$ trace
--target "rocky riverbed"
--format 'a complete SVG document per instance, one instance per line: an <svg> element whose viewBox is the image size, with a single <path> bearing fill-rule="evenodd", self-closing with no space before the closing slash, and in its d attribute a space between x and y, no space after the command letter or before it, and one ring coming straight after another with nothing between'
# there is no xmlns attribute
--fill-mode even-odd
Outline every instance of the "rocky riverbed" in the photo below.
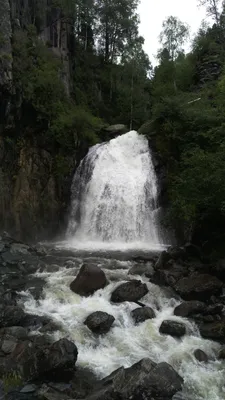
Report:
<svg viewBox="0 0 225 400"><path fill-rule="evenodd" d="M225 261L221 260L215 265L208 264L197 247L189 245L182 248L172 248L161 253L135 254L106 255L77 254L72 251L59 250L48 246L30 246L16 241L5 234L0 239L0 384L0 398L20 400L129 400L170 400L223 400L225 393L225 321L224 304Z"/></svg>

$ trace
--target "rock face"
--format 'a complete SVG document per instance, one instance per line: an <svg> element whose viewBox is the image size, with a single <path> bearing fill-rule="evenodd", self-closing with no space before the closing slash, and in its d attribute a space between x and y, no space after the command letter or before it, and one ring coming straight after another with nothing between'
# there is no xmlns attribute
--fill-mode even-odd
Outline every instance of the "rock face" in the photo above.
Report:
<svg viewBox="0 0 225 400"><path fill-rule="evenodd" d="M146 320L155 318L155 313L153 309L149 307L141 307L136 309L131 312L131 315L134 320L136 324L146 321Z"/></svg>
<svg viewBox="0 0 225 400"><path fill-rule="evenodd" d="M93 332L97 334L102 334L107 333L110 329L115 319L113 316L106 313L105 312L97 311L88 316L84 323L84 324L88 326L89 329Z"/></svg>
<svg viewBox="0 0 225 400"><path fill-rule="evenodd" d="M113 292L111 296L111 301L116 303L120 303L126 301L135 302L139 300L143 297L148 293L148 289L146 284L144 284L140 281L136 280L132 280L123 284L122 284L116 288Z"/></svg>
<svg viewBox="0 0 225 400"><path fill-rule="evenodd" d="M96 291L103 288L107 285L107 282L106 277L103 271L98 267L94 265L83 265L74 281L70 284L70 289L74 292L82 296L87 296L91 295Z"/></svg>
<svg viewBox="0 0 225 400"><path fill-rule="evenodd" d="M195 276L195 275L185 278L180 279L175 285L174 287L177 292L180 296L186 300L208 300L212 295L216 293L220 293L223 285L223 283L217 278L207 274L200 274Z"/></svg>
<svg viewBox="0 0 225 400"><path fill-rule="evenodd" d="M42 0L38 9L31 1L3 0L0 5L0 101L1 105L0 122L0 223L1 229L9 231L17 238L23 240L34 240L52 237L63 225L64 212L70 198L70 188L76 160L74 156L65 157L65 163L68 167L68 172L59 177L56 172L61 161L59 154L55 151L48 151L47 146L40 143L40 148L33 131L27 140L27 135L20 136L19 145L13 139L19 132L22 123L24 132L28 129L35 130L29 126L26 117L22 122L24 110L21 91L17 89L12 70L14 53L12 50L13 34L20 38L22 33L26 33L31 25L36 25L39 39L48 45L48 52L52 53L54 57L62 61L62 70L60 75L68 96L71 91L71 40L73 29L73 24L68 22L63 16L60 8L47 0ZM81 152L85 153L88 149L85 144ZM7 143L9 130L11 144Z"/></svg>
<svg viewBox="0 0 225 400"><path fill-rule="evenodd" d="M102 381L102 385L98 385L100 389L87 398L87 400L127 400L131 399L138 400L155 399L166 400L170 400L176 392L181 391L183 380L169 364L165 363L156 364L151 360L146 358L131 367L126 369L120 368Z"/></svg>
<svg viewBox="0 0 225 400"><path fill-rule="evenodd" d="M12 29L10 15L10 4L9 0L4 0L6 1L1 1L0 8L0 31L1 35L0 46L0 90L1 104L0 127L0 135L1 131L2 119L5 118L7 120L10 107L10 95L12 91L12 60L13 62L11 45Z"/></svg>
<svg viewBox="0 0 225 400"><path fill-rule="evenodd" d="M170 335L176 337L181 337L186 334L186 329L185 325L179 322L174 321L170 320L166 320L164 321L163 321L159 329L160 333Z"/></svg>
<svg viewBox="0 0 225 400"><path fill-rule="evenodd" d="M116 124L114 125L110 125L109 127L105 128L105 130L110 136L111 137L116 137L116 136L124 134L128 132L128 130L126 126L127 125L121 124Z"/></svg>
<svg viewBox="0 0 225 400"><path fill-rule="evenodd" d="M192 315L204 312L206 310L206 306L203 302L197 301L188 301L182 303L174 309L174 315L186 318Z"/></svg>

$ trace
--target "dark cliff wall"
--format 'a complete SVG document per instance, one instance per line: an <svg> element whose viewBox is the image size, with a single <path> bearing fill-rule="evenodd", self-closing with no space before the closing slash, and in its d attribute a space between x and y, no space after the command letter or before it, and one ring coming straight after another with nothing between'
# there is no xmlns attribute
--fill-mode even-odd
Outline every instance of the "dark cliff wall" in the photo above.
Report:
<svg viewBox="0 0 225 400"><path fill-rule="evenodd" d="M0 188L0 231L7 230L21 239L33 241L38 239L51 237L62 230L65 225L65 217L69 202L70 194L70 183L77 163L87 149L82 148L81 154L79 147L74 148L74 155L69 155L62 160L68 169L63 175L58 173L57 167L60 161L59 150L46 147L44 142L40 145L37 140L24 136L21 140L20 130L25 129L21 120L21 106L22 102L21 95L16 89L14 84L13 67L14 58L12 48L13 32L20 30L22 31L32 24L36 26L39 39L45 43L50 43L49 48L62 63L61 76L67 95L69 96L71 87L70 74L71 67L70 58L70 45L72 25L66 23L61 14L61 10L50 6L49 0L41 0L39 12L35 11L29 0L2 0L0 4Z"/></svg>

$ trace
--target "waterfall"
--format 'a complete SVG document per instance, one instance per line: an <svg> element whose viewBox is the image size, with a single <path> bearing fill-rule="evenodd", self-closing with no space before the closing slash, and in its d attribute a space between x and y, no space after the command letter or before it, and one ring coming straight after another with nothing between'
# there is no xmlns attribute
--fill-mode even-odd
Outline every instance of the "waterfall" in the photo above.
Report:
<svg viewBox="0 0 225 400"><path fill-rule="evenodd" d="M157 180L147 139L135 131L131 131L107 142L93 146L78 168L73 179L70 221L67 232L67 236L80 241L116 243L148 243L149 247L159 245L160 239L157 198Z"/></svg>

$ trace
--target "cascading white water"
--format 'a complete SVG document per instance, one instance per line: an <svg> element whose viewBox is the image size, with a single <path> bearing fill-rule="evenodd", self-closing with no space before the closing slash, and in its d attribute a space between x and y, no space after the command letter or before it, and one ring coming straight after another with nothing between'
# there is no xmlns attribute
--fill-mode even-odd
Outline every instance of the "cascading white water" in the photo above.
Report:
<svg viewBox="0 0 225 400"><path fill-rule="evenodd" d="M53 334L55 340L65 337L75 342L78 348L78 366L90 369L100 378L104 377L121 366L128 367L147 356L156 362L169 362L184 379L184 385L182 394L174 396L174 400L225 400L225 362L217 359L221 347L218 343L201 338L197 327L193 321L175 316L173 310L181 302L164 289L150 283L147 278L136 276L129 276L128 269L132 267L135 262L110 259L73 259L65 268L60 267L58 272L46 272L38 273L37 276L46 279L47 283L42 300L35 300L30 293L24 293L24 304L26 312L37 315L43 315L52 318L60 326L60 330ZM111 293L121 283L133 278L140 279L148 285L149 293L140 301L153 308L157 317L137 325L132 320L131 311L138 306L133 303L125 302L118 305L110 302ZM70 290L69 285L83 263L95 264L102 268L106 274L109 285L89 297L81 297ZM98 337L91 332L84 323L88 315L99 310L109 313L115 317L115 321L109 332L105 335ZM164 319L171 319L186 324L187 333L181 340L168 335L160 335L159 328ZM205 351L209 358L209 363L199 363L194 356L194 352L197 348Z"/></svg>
<svg viewBox="0 0 225 400"><path fill-rule="evenodd" d="M72 188L72 202L70 219L67 236L76 240L89 242L126 243L146 243L150 248L159 245L160 241L159 225L157 219L157 180L147 139L136 132L132 131L108 142L92 147L87 155L81 163L74 177Z"/></svg>

